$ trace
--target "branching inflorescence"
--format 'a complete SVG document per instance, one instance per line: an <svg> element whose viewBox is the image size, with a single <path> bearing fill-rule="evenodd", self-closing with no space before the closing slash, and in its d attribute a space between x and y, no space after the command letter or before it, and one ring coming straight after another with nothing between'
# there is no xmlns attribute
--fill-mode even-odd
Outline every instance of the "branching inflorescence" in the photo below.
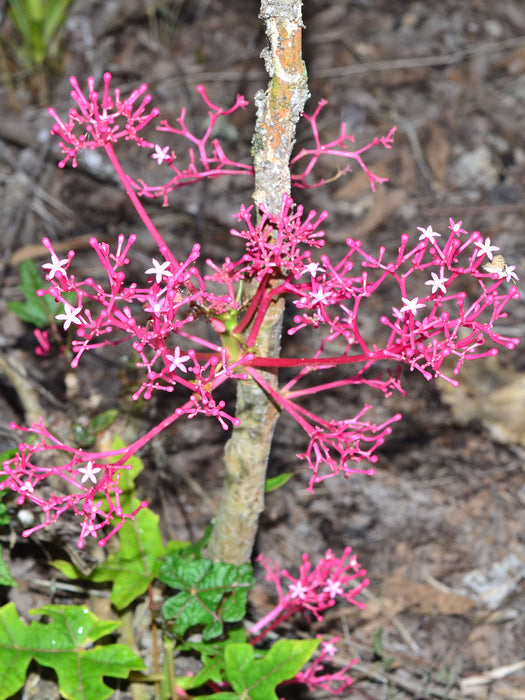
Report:
<svg viewBox="0 0 525 700"><path fill-rule="evenodd" d="M57 316L72 335L73 366L77 366L85 351L130 341L145 377L133 398L150 398L155 391L173 392L177 385L188 395L168 418L119 453L89 454L65 446L39 422L26 429L40 437L40 443L20 444L17 456L3 463L1 489L9 488L39 505L46 514L44 527L70 507L83 523L79 547L87 534L95 535L115 517L124 517L118 502L118 473L129 457L175 420L200 414L216 418L225 430L239 422L215 392L227 380L254 379L307 434L308 444L302 457L312 471L310 487L342 472L345 477L357 471L372 475L377 449L390 433L399 413L377 425L366 418L372 407L366 404L353 418L338 419L317 415L300 403L303 397L365 383L385 396L402 389L398 366L405 364L428 379L438 375L457 385L456 375L465 361L498 353L494 344L513 349L519 341L497 332L496 323L506 317L506 303L518 297L514 267L506 264L488 238L462 229L462 222L451 221L446 234L421 227L415 240L403 233L395 260L388 261L383 247L376 256L365 251L360 241L348 238L346 254L338 260L322 253L326 240L321 226L329 214L306 211L284 195L279 217L242 205L230 234L244 241L244 252L239 259L205 260L210 273L200 273L200 248L196 244L186 259L178 260L143 208L138 196L161 197L165 205L171 190L199 180L234 174L253 174L253 168L228 157L212 132L217 119L247 105L240 95L228 111L212 103L201 86L199 91L209 110L209 124L201 138L191 132L182 113L175 128L162 121L159 130L177 135L191 144L188 165L178 167L175 151L144 139L140 134L158 114L143 84L123 101L118 90L110 94L110 74L104 74L102 96L89 78L87 98L74 78L72 96L77 105L65 122L51 109L64 158L59 164L76 166L79 150L102 148L106 152L142 220L159 246L159 259L154 259L142 283L127 280L126 269L135 236L119 236L116 251L92 238L91 244L108 279L105 284L71 273L74 252L59 260L49 239L43 239L52 259L44 267L51 288L42 291L64 304L64 313ZM283 295L296 308L288 335L306 334L316 350L309 357L260 357L257 350L257 335L271 301ZM307 188L320 183L306 183L317 160L326 153L355 161L366 171L372 187L381 180L368 169L362 157L373 144L390 148L394 131L360 149L350 151L351 137L342 129L337 139L323 145L316 126L321 103L308 119L314 135L314 148L302 150L292 161L294 184ZM171 173L166 184L157 188L131 179L124 171L113 147L122 139L134 142ZM45 497L37 494L39 484L51 473L68 481L67 495ZM285 367L296 374L278 389L268 384L260 369ZM395 307L377 313L371 300L382 285L387 285ZM45 469L36 463L44 453L58 449L70 461ZM361 329L362 316L377 314L375 334L368 338ZM256 287L250 302L243 304L239 290L247 281ZM391 363L385 377L371 369L379 361ZM446 357L456 360L450 377L442 366ZM326 370L339 370L332 381L326 381ZM76 293L76 304L67 301L66 292ZM468 295L461 281L470 278ZM95 506L102 497L105 509ZM315 379L320 369L324 379Z"/></svg>
<svg viewBox="0 0 525 700"><path fill-rule="evenodd" d="M278 597L278 604L264 617L248 630L254 644L293 615L300 614L309 619L322 620L324 612L343 600L361 609L366 606L356 598L369 584L366 570L361 567L352 551L351 547L346 547L341 558L336 557L329 549L313 569L307 553L302 555L303 562L299 570L299 577L294 577L285 569L281 570L268 559L261 555L257 559L267 572L266 579L275 587ZM338 636L322 643L320 654L305 671L298 673L294 681L306 685L310 690L323 689L337 695L354 682L347 672L358 661L354 658L349 664L335 672L326 672L324 664L330 661L337 651ZM282 578L288 581L287 590L284 589Z"/></svg>

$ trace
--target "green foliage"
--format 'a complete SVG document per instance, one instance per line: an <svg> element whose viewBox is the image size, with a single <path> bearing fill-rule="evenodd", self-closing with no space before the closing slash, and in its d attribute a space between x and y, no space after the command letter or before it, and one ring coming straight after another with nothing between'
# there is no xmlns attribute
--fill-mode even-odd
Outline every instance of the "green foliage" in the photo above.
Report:
<svg viewBox="0 0 525 700"><path fill-rule="evenodd" d="M293 471L292 473L283 473L275 477L267 479L265 483L265 493L269 493L276 490L281 487L285 485L294 475Z"/></svg>
<svg viewBox="0 0 525 700"><path fill-rule="evenodd" d="M179 541L173 540L168 543L166 549L168 553L177 553L179 557L186 557L195 559L199 559L203 558L203 549L208 545L213 529L213 523L207 526L201 539L194 543L185 541Z"/></svg>
<svg viewBox="0 0 525 700"><path fill-rule="evenodd" d="M4 503L0 502L0 527L3 526L9 525L11 521L11 517L9 513L7 505Z"/></svg>
<svg viewBox="0 0 525 700"><path fill-rule="evenodd" d="M16 582L11 575L2 555L2 548L0 545L0 586L17 586ZM0 527L9 525L11 521L11 517L9 514L8 506L2 502L2 498L6 495L5 492L0 492ZM0 454L0 462L10 459L16 454L16 449L11 449ZM4 480L6 477L0 480Z"/></svg>
<svg viewBox="0 0 525 700"><path fill-rule="evenodd" d="M181 678L177 678L177 685L186 690L195 690L210 682L217 684L226 683L232 686L232 691L217 694L197 696L203 699L208 697L236 700L279 700L274 688L285 681L293 679L298 672L311 658L319 644L319 640L280 640L266 652L255 649L251 644L247 643L245 629L235 629L230 631L227 639L205 643L187 643L178 647L179 651L192 650L200 654L203 667L195 676Z"/></svg>
<svg viewBox="0 0 525 700"><path fill-rule="evenodd" d="M247 564L239 566L214 562L206 559L191 560L171 552L162 563L159 577L162 582L182 592L167 599L162 608L163 619L173 621L173 633L183 637L193 626L203 625L202 639L206 642L223 634L223 626L225 622L239 622L245 615L248 590L254 585L253 568Z"/></svg>
<svg viewBox="0 0 525 700"><path fill-rule="evenodd" d="M380 626L375 632L373 638L373 649L375 654L377 658L381 660L384 665L386 671L389 671L395 661L395 658L388 656L384 649L383 642L383 630Z"/></svg>
<svg viewBox="0 0 525 700"><path fill-rule="evenodd" d="M111 554L106 561L92 572L90 579L94 582L109 581L113 582L111 601L119 611L127 606L134 600L145 592L156 577L158 570L158 559L165 551L162 543L158 526L158 516L148 509L144 509L139 512L134 520L127 523L121 528L119 535L120 547L119 551Z"/></svg>
<svg viewBox="0 0 525 700"><path fill-rule="evenodd" d="M126 469L122 471L119 482L119 486L123 491L122 497L127 507L132 503L136 504L132 507L136 507L139 503L135 495L135 481L144 468L144 463L138 456L131 456L126 463L132 469ZM112 451L121 449L125 446L123 441L118 435L114 437L111 447ZM112 462L117 462L119 457L115 456Z"/></svg>
<svg viewBox="0 0 525 700"><path fill-rule="evenodd" d="M2 553L2 548L0 545L0 586L17 586L16 582L11 575L9 571L8 567L3 558ZM0 504L0 508L1 508L3 504Z"/></svg>
<svg viewBox="0 0 525 700"><path fill-rule="evenodd" d="M78 423L73 424L74 441L76 445L87 449L93 446L96 442L97 434L109 428L117 418L119 413L118 409L109 409L93 417L93 418L86 427Z"/></svg>
<svg viewBox="0 0 525 700"><path fill-rule="evenodd" d="M2 502L8 493L0 491L0 527L4 526L9 525L11 521L11 517L9 514L8 508L6 504ZM13 448L5 451L0 454L0 463L11 459L16 455L17 450ZM6 475L2 475L0 478L0 482L4 481L9 477Z"/></svg>
<svg viewBox="0 0 525 700"><path fill-rule="evenodd" d="M47 282L41 274L33 260L26 260L19 265L19 273L21 282L18 288L24 296L24 301L8 301L8 309L16 314L21 320L32 324L41 329L49 327L54 321L55 316L63 311L63 304L56 302L49 294L42 297L37 296L37 290L47 287ZM65 298L73 304L77 295L73 292L64 293Z"/></svg>
<svg viewBox="0 0 525 700"><path fill-rule="evenodd" d="M293 678L302 667L312 656L319 644L319 640L280 640L260 659L255 658L256 652L250 643L232 643L227 645L225 649L225 678L234 690L213 695L214 700L279 700L275 690L280 683ZM211 696L198 696L204 698Z"/></svg>
<svg viewBox="0 0 525 700"><path fill-rule="evenodd" d="M60 694L68 700L101 700L113 694L113 689L104 683L103 676L118 678L127 678L131 670L141 670L145 668L143 661L127 646L119 644L95 645L96 641L110 634L120 625L114 621L101 621L84 606L71 606L49 605L29 612L34 615L45 615L51 620L47 623L33 622L28 626L19 617L14 604L10 603L0 608L0 700L7 699L23 687L29 664L33 660L46 667L52 668L56 672Z"/></svg>
<svg viewBox="0 0 525 700"><path fill-rule="evenodd" d="M21 39L21 43L17 50L22 64L31 69L41 65L58 53L59 37L68 15L68 11L73 0L8 0L8 13Z"/></svg>
<svg viewBox="0 0 525 700"><path fill-rule="evenodd" d="M125 522L115 537L120 547L86 576L67 560L53 563L68 578L87 580L92 583L112 582L111 602L121 611L143 594L156 578L178 592L164 600L162 615L178 643L166 637L160 697L171 698L175 687L201 692L210 684L231 686L232 691L199 696L236 700L278 700L274 689L284 681L292 679L317 648L318 640L280 640L268 651L255 650L246 640L246 632L240 623L246 615L247 596L254 583L253 569L249 564L240 566L218 563L202 558L202 550L209 538L211 528L197 544L172 541L164 548L159 531L158 516L146 508L138 512L135 520ZM47 615L49 623L32 622L28 627L19 617L14 606L10 603L0 610L0 700L8 697L22 689L31 659L56 671L60 693L66 699L99 700L109 697L113 692L103 681L103 677L127 678L131 670L143 670L144 664L129 647L121 644L94 645L98 639L114 632L119 622L99 620L83 606L46 606L31 613ZM132 457L120 474L121 504L126 513L134 510L140 505L135 493L135 480L144 467L140 458ZM202 668L193 676L175 677L174 654L190 653L200 658ZM92 421L91 430L103 430L113 419L103 414ZM0 583L12 584L7 567L4 573L0 562ZM114 450L122 448L123 442L117 437L111 446ZM151 682L153 677L143 675L142 682ZM201 633L200 640L193 639L197 629Z"/></svg>
<svg viewBox="0 0 525 700"><path fill-rule="evenodd" d="M96 415L91 421L90 426L92 433L97 434L103 431L108 429L114 422L118 416L118 409L110 409ZM143 465L140 459L138 461L143 469Z"/></svg>
<svg viewBox="0 0 525 700"><path fill-rule="evenodd" d="M177 684L185 690L196 689L204 685L209 682L213 682L218 684L224 681L225 677L225 650L228 645L234 643L245 643L247 634L243 628L233 628L228 631L228 635L226 639L207 642L188 642L181 644L177 648L179 652L191 651L199 656L203 667L195 676L181 677L177 678Z"/></svg>
<svg viewBox="0 0 525 700"><path fill-rule="evenodd" d="M119 550L109 555L105 562L99 565L86 577L69 561L56 561L52 564L70 579L83 579L93 583L112 582L111 601L119 611L128 606L138 597L144 594L157 575L159 567L158 559L166 552L162 543L158 526L158 516L146 507L138 513L135 519L124 524L117 535L120 545Z"/></svg>
<svg viewBox="0 0 525 700"><path fill-rule="evenodd" d="M0 462L3 462L13 458L16 454L18 449L14 448L10 448L12 449L5 450L4 452L0 453ZM6 478L8 477L3 477Z"/></svg>

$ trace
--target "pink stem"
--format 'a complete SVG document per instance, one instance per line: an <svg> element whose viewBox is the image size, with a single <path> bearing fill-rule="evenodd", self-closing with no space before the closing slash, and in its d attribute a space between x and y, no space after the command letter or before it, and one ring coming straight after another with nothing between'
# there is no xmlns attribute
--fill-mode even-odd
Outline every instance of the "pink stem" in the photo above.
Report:
<svg viewBox="0 0 525 700"><path fill-rule="evenodd" d="M147 229L157 244L162 255L177 269L179 264L169 249L161 235L158 231L145 210L136 193L130 183L130 180L124 171L114 151L112 144L106 143L104 148L123 185L126 192Z"/></svg>

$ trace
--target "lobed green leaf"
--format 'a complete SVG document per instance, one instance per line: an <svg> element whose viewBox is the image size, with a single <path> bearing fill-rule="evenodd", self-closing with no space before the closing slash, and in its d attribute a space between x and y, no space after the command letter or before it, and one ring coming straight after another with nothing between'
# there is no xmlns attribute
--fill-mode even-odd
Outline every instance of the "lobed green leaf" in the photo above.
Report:
<svg viewBox="0 0 525 700"><path fill-rule="evenodd" d="M161 565L159 579L171 587L182 591L167 599L162 608L162 614L165 619L173 621L173 631L176 635L183 636L195 625L203 626L203 640L208 641L222 635L224 622L237 622L243 619L246 611L247 595L254 582L252 567L248 563L237 567L230 564L216 563L206 559L192 560L170 552Z"/></svg>
<svg viewBox="0 0 525 700"><path fill-rule="evenodd" d="M226 678L238 694L234 697L252 700L279 700L275 690L276 686L285 681L293 679L300 669L312 656L319 644L319 640L280 640L273 645L264 658L255 660L255 649L249 644L229 644L225 651L226 671Z"/></svg>
<svg viewBox="0 0 525 700"><path fill-rule="evenodd" d="M48 605L38 609L31 610L30 614L47 616L49 623L35 622L27 625L20 618L12 602L0 608L0 700L5 700L20 690L24 684L29 664L32 660L55 671L61 695L68 700L104 700L115 692L103 680L104 676L118 678L127 678L131 670L144 670L145 664L129 647L120 644L94 645L96 641L114 631L120 623L100 620L84 606L74 606Z"/></svg>

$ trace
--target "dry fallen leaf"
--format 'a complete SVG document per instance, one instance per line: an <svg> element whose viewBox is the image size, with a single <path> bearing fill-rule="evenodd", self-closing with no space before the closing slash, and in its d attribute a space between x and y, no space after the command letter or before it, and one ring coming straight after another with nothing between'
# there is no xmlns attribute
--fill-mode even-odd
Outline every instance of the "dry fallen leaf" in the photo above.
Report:
<svg viewBox="0 0 525 700"><path fill-rule="evenodd" d="M439 614L446 615L463 615L474 608L475 604L471 599L453 592L442 591L427 583L417 583L409 580L402 576L397 575L388 579L383 590L383 598L393 600L395 607L401 606L401 610L408 609L422 614L431 615Z"/></svg>
<svg viewBox="0 0 525 700"><path fill-rule="evenodd" d="M437 385L443 400L449 405L458 424L465 425L474 420L481 420L493 439L504 444L517 444L525 446L525 424L523 420L525 413L525 374L501 367L495 358L486 358L466 363L461 369L459 376L460 386L456 388L444 380L438 379Z"/></svg>

